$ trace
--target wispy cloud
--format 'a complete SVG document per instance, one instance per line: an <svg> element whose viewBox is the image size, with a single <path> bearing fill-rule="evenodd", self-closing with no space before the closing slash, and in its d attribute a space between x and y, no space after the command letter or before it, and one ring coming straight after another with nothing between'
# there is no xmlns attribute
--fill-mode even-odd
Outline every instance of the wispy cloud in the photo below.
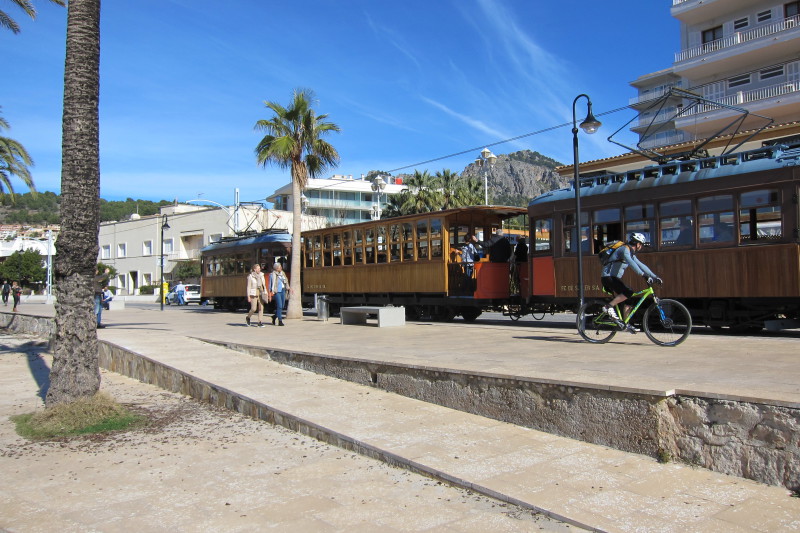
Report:
<svg viewBox="0 0 800 533"><path fill-rule="evenodd" d="M412 52L412 48L406 43L402 34L390 28L377 24L369 15L365 13L365 17L368 25L381 40L387 42L415 65L417 69L422 70L422 66L416 55Z"/></svg>

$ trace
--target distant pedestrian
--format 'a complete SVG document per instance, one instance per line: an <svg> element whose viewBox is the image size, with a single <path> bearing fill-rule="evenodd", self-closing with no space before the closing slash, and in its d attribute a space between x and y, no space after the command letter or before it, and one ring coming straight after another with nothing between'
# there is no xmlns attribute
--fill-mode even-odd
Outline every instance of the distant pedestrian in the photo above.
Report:
<svg viewBox="0 0 800 533"><path fill-rule="evenodd" d="M110 269L106 267L102 274L98 266L94 278L94 308L96 316L97 328L104 328L105 326L101 323L103 307L102 303L103 295L103 290L109 278Z"/></svg>
<svg viewBox="0 0 800 533"><path fill-rule="evenodd" d="M113 299L113 294L107 285L103 290L102 306L105 310L109 310L110 306L110 303Z"/></svg>
<svg viewBox="0 0 800 533"><path fill-rule="evenodd" d="M264 304L269 302L270 298L266 286L263 273L259 264L254 264L247 279L247 300L250 305L249 311L246 317L246 324L250 327L252 315L257 312L258 316L258 327L264 327L263 322L263 314Z"/></svg>
<svg viewBox="0 0 800 533"><path fill-rule="evenodd" d="M17 309L20 302L22 293L22 289L15 280L13 282L10 289L13 299L13 312L17 312Z"/></svg>
<svg viewBox="0 0 800 533"><path fill-rule="evenodd" d="M186 300L185 295L186 288L182 281L179 280L175 288L176 295L177 299L177 305L188 305Z"/></svg>
<svg viewBox="0 0 800 533"><path fill-rule="evenodd" d="M269 280L269 291L275 303L275 314L272 319L272 323L274 326L277 320L279 326L284 326L283 319L283 312L287 299L287 295L291 290L286 276L280 263L275 263L273 267L273 271L270 275Z"/></svg>
<svg viewBox="0 0 800 533"><path fill-rule="evenodd" d="M5 280L2 286L2 300L5 306L7 306L10 293L11 293L11 286L8 281L9 280Z"/></svg>

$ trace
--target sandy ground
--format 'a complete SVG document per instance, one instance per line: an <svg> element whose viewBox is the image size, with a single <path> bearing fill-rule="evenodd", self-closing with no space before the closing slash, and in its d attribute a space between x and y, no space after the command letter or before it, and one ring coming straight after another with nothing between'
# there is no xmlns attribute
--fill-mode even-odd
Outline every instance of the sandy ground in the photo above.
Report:
<svg viewBox="0 0 800 533"><path fill-rule="evenodd" d="M61 531L257 531L271 529L281 531L473 531L478 532L573 531L578 529L534 513L315 441L309 437L188 399L113 373L103 372L102 389L124 404L151 417L150 426L129 432L45 442L28 442L17 435L9 417L43 408L41 387L46 385L50 361L38 338L0 334L0 504L0 529L16 532Z"/></svg>

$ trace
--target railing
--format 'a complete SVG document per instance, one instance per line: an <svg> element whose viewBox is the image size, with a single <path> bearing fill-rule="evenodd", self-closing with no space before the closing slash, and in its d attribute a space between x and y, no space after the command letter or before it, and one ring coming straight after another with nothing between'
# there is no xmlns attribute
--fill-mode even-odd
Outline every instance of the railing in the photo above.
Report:
<svg viewBox="0 0 800 533"><path fill-rule="evenodd" d="M645 94L634 97L629 100L629 105L635 105L641 103L646 102L657 99L662 97L669 92L672 87L682 88L683 83L679 82L669 87L663 87Z"/></svg>
<svg viewBox="0 0 800 533"><path fill-rule="evenodd" d="M676 63L727 48L767 36L775 34L788 29L796 27L800 24L800 15L795 15L778 22L761 26L745 32L738 32L728 37L703 44L699 46L683 50L675 54L675 61Z"/></svg>
<svg viewBox="0 0 800 533"><path fill-rule="evenodd" d="M673 4L672 2L673 7L692 0L673 0Z"/></svg>
<svg viewBox="0 0 800 533"><path fill-rule="evenodd" d="M740 106L738 105L764 100L797 92L800 92L800 81L786 82L749 91L741 91L731 95L716 99L715 102L729 106ZM692 106L686 106L678 117L692 116L717 110L722 107L711 103Z"/></svg>
<svg viewBox="0 0 800 533"><path fill-rule="evenodd" d="M691 140L689 135L682 131L676 130L667 135L660 135L654 138L650 138L642 141L638 144L639 147L648 149L662 146L666 146L680 143Z"/></svg>
<svg viewBox="0 0 800 533"><path fill-rule="evenodd" d="M659 112L653 117L652 115L642 116L639 119L638 123L639 127L643 127L648 126L652 124L657 124L667 122L673 119L676 113L676 108L672 107Z"/></svg>

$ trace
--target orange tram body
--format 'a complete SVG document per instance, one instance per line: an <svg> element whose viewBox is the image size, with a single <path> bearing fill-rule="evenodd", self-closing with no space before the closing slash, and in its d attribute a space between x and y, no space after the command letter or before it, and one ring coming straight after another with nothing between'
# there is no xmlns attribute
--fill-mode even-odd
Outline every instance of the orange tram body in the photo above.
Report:
<svg viewBox="0 0 800 533"><path fill-rule="evenodd" d="M576 225L574 188L552 191L531 200L527 209L507 206L473 206L303 232L302 258L303 301L311 302L315 296L325 296L334 314L341 305L405 305L407 317L446 321L458 316L471 322L486 310L500 310L512 317L577 310L577 245L582 245L585 298L604 298L600 286L600 264L595 254L607 243L627 239L632 232L642 232L649 241L638 257L665 281L658 295L679 300L689 308L695 323L737 331L800 326L800 141L779 143L738 153L649 166L638 170L581 177L581 223ZM266 244L253 237L211 246L203 250L203 296L215 299L218 307L235 308L243 299L247 263L261 262L268 268L276 256L288 263L289 239L287 234ZM527 214L528 261L493 263L484 257L468 270L458 254L468 232L486 241L509 219ZM644 282L628 269L624 281L634 289L644 288ZM520 236L507 231L512 241Z"/></svg>

